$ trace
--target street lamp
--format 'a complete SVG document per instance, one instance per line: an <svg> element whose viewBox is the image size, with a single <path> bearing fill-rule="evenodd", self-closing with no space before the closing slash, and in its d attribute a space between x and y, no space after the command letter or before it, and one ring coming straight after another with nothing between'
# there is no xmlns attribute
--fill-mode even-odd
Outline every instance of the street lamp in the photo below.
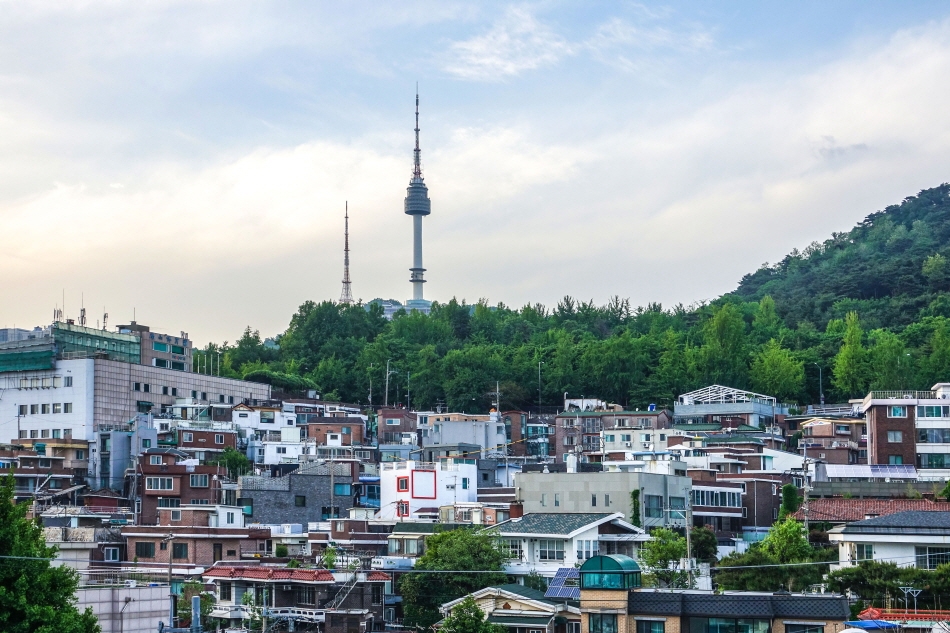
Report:
<svg viewBox="0 0 950 633"><path fill-rule="evenodd" d="M820 365L816 362L812 362L818 368L819 372L819 380L820 400L820 404L824 406L825 402L823 391L822 370Z"/></svg>
<svg viewBox="0 0 950 633"><path fill-rule="evenodd" d="M167 577L169 588L169 627L174 627L175 607L175 595L172 590L172 570L173 542L175 539L175 534L169 533L162 539L162 543L166 545L168 557L168 566Z"/></svg>

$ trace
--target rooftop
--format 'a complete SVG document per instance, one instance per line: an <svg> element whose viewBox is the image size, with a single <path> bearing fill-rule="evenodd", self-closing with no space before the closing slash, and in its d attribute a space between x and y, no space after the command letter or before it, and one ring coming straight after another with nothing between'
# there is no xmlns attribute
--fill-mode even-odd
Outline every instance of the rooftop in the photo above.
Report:
<svg viewBox="0 0 950 633"><path fill-rule="evenodd" d="M944 509L941 505L950 510L950 504L935 504L932 500L922 499L856 499L818 498L810 501L809 520L814 521L825 521L835 523L848 523L866 520L870 515L879 517L906 511L932 511ZM804 510L800 509L791 517L800 521L804 520Z"/></svg>
<svg viewBox="0 0 950 633"><path fill-rule="evenodd" d="M628 599L628 612L633 614L654 615L676 615L700 617L753 618L767 618L784 617L789 618L843 620L851 618L847 600L844 596L828 595L781 595L753 592L740 592L717 594L694 591L630 591Z"/></svg>
<svg viewBox="0 0 950 633"><path fill-rule="evenodd" d="M854 522L842 529L843 533L892 533L896 531L903 533L950 533L950 511L936 509L932 511L909 510Z"/></svg>
<svg viewBox="0 0 950 633"><path fill-rule="evenodd" d="M510 519L491 528L502 534L569 534L595 523L601 522L612 517L623 518L617 513L529 513L520 518Z"/></svg>

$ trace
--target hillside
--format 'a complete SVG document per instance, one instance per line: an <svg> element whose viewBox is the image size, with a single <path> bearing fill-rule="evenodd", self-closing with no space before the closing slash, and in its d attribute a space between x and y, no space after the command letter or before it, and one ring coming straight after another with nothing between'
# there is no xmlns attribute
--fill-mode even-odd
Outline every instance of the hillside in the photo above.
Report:
<svg viewBox="0 0 950 633"><path fill-rule="evenodd" d="M950 288L947 260L950 255L950 185L944 184L872 214L847 233L837 233L823 243L814 243L802 251L794 251L773 266L764 267L743 278L734 294L746 300L757 300L768 294L776 301L779 314L790 327L806 320L823 328L831 318L843 318L848 311L856 310L868 327L902 328L926 314L945 314L950 307L942 294Z"/></svg>
<svg viewBox="0 0 950 633"><path fill-rule="evenodd" d="M378 306L344 306L331 301L303 303L278 341L280 350L264 346L258 333L248 327L236 344L210 345L195 355L222 352L221 374L271 383L284 389L317 388L327 398L353 402L381 404L389 364L389 403L406 402L421 410L443 405L454 411L488 411L496 384L500 385L502 408L555 407L565 394L596 396L631 408L672 404L678 394L713 383L751 389L792 402L815 403L823 390L829 402L864 395L868 389L923 389L950 376L950 185L941 185L870 216L847 234L837 234L743 278L737 289L704 306L664 308L656 303L636 309L618 296L602 306L566 297L552 309L537 304L517 308L451 301L434 305L430 316L401 313L388 322Z"/></svg>

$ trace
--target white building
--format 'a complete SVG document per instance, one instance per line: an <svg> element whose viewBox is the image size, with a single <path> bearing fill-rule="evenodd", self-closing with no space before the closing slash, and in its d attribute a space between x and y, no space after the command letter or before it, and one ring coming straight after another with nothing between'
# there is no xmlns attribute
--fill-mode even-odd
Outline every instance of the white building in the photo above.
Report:
<svg viewBox="0 0 950 633"><path fill-rule="evenodd" d="M490 529L500 537L502 546L509 556L505 566L505 572L512 575L527 575L534 572L547 577L553 577L559 568L572 567L600 554L623 554L636 558L642 543L651 539L646 532L626 521L623 513L532 513L500 523Z"/></svg>
<svg viewBox="0 0 950 633"><path fill-rule="evenodd" d="M832 570L850 566L864 560L873 560L879 562L891 562L902 567L915 567L932 570L941 564L950 563L950 511L905 511L872 518L836 527L828 531L829 541L839 547L839 562L831 566Z"/></svg>
<svg viewBox="0 0 950 633"><path fill-rule="evenodd" d="M481 447L481 457L486 457L490 454L498 452L503 454L506 449L507 441L505 426L499 413L493 412L485 419L478 419L486 416L473 416L467 418L454 414L442 414L427 412L418 414L418 427L421 432L422 446L466 444L472 444Z"/></svg>
<svg viewBox="0 0 950 633"><path fill-rule="evenodd" d="M474 459L446 459L438 462L421 462L413 461L382 463L380 475L380 500L381 506L378 518L385 520L404 520L424 518L437 519L439 506L453 505L459 502L477 502L477 468Z"/></svg>

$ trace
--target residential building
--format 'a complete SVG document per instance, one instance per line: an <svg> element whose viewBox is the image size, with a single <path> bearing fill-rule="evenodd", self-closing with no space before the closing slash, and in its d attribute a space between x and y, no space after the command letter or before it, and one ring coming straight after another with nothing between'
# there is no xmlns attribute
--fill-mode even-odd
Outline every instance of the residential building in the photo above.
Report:
<svg viewBox="0 0 950 633"><path fill-rule="evenodd" d="M140 505L139 520L142 525L156 525L159 518L159 510L197 504L212 505L223 503L233 505L235 501L233 488L224 485L228 482L226 469L220 466L200 465L196 459L188 459L185 453L174 449L152 448L139 455L137 471L132 475Z"/></svg>
<svg viewBox="0 0 950 633"><path fill-rule="evenodd" d="M18 445L0 445L0 469L13 469L14 485L14 498L18 503L26 500L35 501L42 507L57 501L67 500L84 486L80 483L84 478L77 478L74 468L66 468L67 457L47 455L44 443L37 443L34 450L28 450Z"/></svg>
<svg viewBox="0 0 950 633"><path fill-rule="evenodd" d="M421 462L412 460L405 462L388 462L381 464L380 479L380 507L379 518L385 520L403 520L422 519L437 520L439 516L439 507L460 502L473 502L477 500L477 474L476 461L471 459L447 458L436 462Z"/></svg>
<svg viewBox="0 0 950 633"><path fill-rule="evenodd" d="M516 495L525 514L552 512L582 513L619 512L627 516L637 512L645 528L685 526L685 510L692 486L692 480L684 474L680 476L633 471L564 473L523 472L516 475Z"/></svg>
<svg viewBox="0 0 950 633"><path fill-rule="evenodd" d="M42 512L40 516L47 545L58 547L55 563L79 570L87 569L91 566L120 568L129 558L126 554L126 542L121 533L122 526L133 523L133 515L129 507L112 509L69 505L52 507Z"/></svg>
<svg viewBox="0 0 950 633"><path fill-rule="evenodd" d="M592 513L548 512L526 514L498 524L490 529L500 540L501 547L506 551L508 559L505 565L505 572L511 575L522 576L535 572L542 576L553 577L560 568L573 566L602 553L620 554L635 557L643 543L650 539L646 532L625 520L623 513Z"/></svg>
<svg viewBox="0 0 950 633"><path fill-rule="evenodd" d="M249 620L260 615L266 607L268 621L293 630L306 630L305 627L318 625L323 633L348 633L384 630L384 596L391 587L392 578L380 571L360 571L333 572L323 569L294 569L283 567L217 565L203 573L205 583L214 584L216 601L210 617L221 621L221 626L230 629L245 628Z"/></svg>
<svg viewBox="0 0 950 633"><path fill-rule="evenodd" d="M950 383L938 383L929 391L871 391L859 407L867 422L868 464L916 465L922 480L945 480L950 478L950 402Z"/></svg>
<svg viewBox="0 0 950 633"><path fill-rule="evenodd" d="M420 446L416 414L405 409L383 408L378 411L377 417L378 421L378 441L380 445L387 444L406 444L416 446Z"/></svg>
<svg viewBox="0 0 950 633"><path fill-rule="evenodd" d="M691 471L692 485L690 506L693 526L700 527L707 527L713 530L721 544L733 546L732 539L741 538L743 530L743 518L746 514L742 501L744 489L741 483L718 481L712 471Z"/></svg>
<svg viewBox="0 0 950 633"><path fill-rule="evenodd" d="M89 482L93 489L107 488L118 491L124 491L127 471L135 469L140 455L150 449L159 447L159 439L155 424L150 414L136 414L130 421L120 424L100 424L94 433L94 440L88 443Z"/></svg>
<svg viewBox="0 0 950 633"><path fill-rule="evenodd" d="M930 511L910 510L866 519L835 527L828 531L829 541L839 547L839 561L832 569L850 566L864 560L873 560L879 562L891 562L902 567L914 567L931 570L944 563L950 563L950 511Z"/></svg>
<svg viewBox="0 0 950 633"><path fill-rule="evenodd" d="M354 495L355 485L359 483L359 461L344 462L302 463L298 469L279 477L265 475L243 476L238 479L238 505L244 506L249 520L261 523L272 524L317 522L345 516L347 509L357 505Z"/></svg>
<svg viewBox="0 0 950 633"><path fill-rule="evenodd" d="M362 446L366 441L365 429L366 424L362 417L320 417L309 417L305 423L300 426L302 438L313 441L320 445L337 446Z"/></svg>
<svg viewBox="0 0 950 633"><path fill-rule="evenodd" d="M789 405L780 403L774 397L719 385L712 385L701 389L680 395L674 405L674 425L716 425L720 428L729 428L738 429L741 424L763 430L773 426L783 427L784 419L789 413Z"/></svg>
<svg viewBox="0 0 950 633"><path fill-rule="evenodd" d="M489 504L478 501L474 502L461 502L451 505L439 507L439 519L440 523L483 525L491 526L510 519L510 504L504 503Z"/></svg>
<svg viewBox="0 0 950 633"><path fill-rule="evenodd" d="M803 434L798 447L803 456L830 464L868 464L867 441L867 425L865 420L860 418L813 418L801 424Z"/></svg>
<svg viewBox="0 0 950 633"><path fill-rule="evenodd" d="M507 454L507 442L506 427L499 413L493 412L488 416L482 416L459 414L441 414L429 412L425 413L419 412L418 417L418 426L422 447L462 444L478 446L480 457L486 457L490 454Z"/></svg>
<svg viewBox="0 0 950 633"><path fill-rule="evenodd" d="M515 410L501 412L501 420L505 427L506 441L509 455L519 457L530 457L545 458L551 455L551 444L554 434L555 424L553 416L533 416L527 412Z"/></svg>
<svg viewBox="0 0 950 633"><path fill-rule="evenodd" d="M473 599L484 614L488 622L504 627L510 633L530 633L530 631L544 631L548 633L566 633L580 631L581 625L580 609L566 599L548 597L546 593L517 584L502 585L485 587L466 596L442 605L439 610L446 618L450 615L453 608L469 597Z"/></svg>
<svg viewBox="0 0 950 633"><path fill-rule="evenodd" d="M574 409L555 416L554 450L560 461L566 461L569 454L579 455L582 460L598 462L610 459L624 459L625 452L661 450L659 435L666 435L665 429L669 427L670 417L668 411L624 411L620 410L604 411Z"/></svg>
<svg viewBox="0 0 950 633"><path fill-rule="evenodd" d="M184 505L178 508L160 508L158 525L140 525L123 527L121 532L126 541L127 555L143 567L168 567L170 556L174 575L187 575L198 573L220 561L237 563L244 557L250 557L263 552L267 541L271 536L270 530L265 528L245 527L242 507L218 505Z"/></svg>
<svg viewBox="0 0 950 633"><path fill-rule="evenodd" d="M171 369L178 371L192 372L193 367L193 355L192 342L185 331L176 336L152 332L148 326L131 321L130 325L117 325L118 334L136 336L140 341L140 364Z"/></svg>
<svg viewBox="0 0 950 633"><path fill-rule="evenodd" d="M907 511L939 511L950 512L950 504L944 502L938 503L929 499L872 499L850 498L819 498L810 500L807 517L809 521L827 523L836 526ZM805 509L801 508L791 516L799 521L805 520Z"/></svg>
<svg viewBox="0 0 950 633"><path fill-rule="evenodd" d="M873 498L880 499L906 497L911 490L924 496L934 497L943 487L942 480L921 479L914 465L900 464L895 465L883 464L854 464L848 465L826 464L820 462L815 464L811 495L815 497L835 497L848 496L858 498Z"/></svg>

